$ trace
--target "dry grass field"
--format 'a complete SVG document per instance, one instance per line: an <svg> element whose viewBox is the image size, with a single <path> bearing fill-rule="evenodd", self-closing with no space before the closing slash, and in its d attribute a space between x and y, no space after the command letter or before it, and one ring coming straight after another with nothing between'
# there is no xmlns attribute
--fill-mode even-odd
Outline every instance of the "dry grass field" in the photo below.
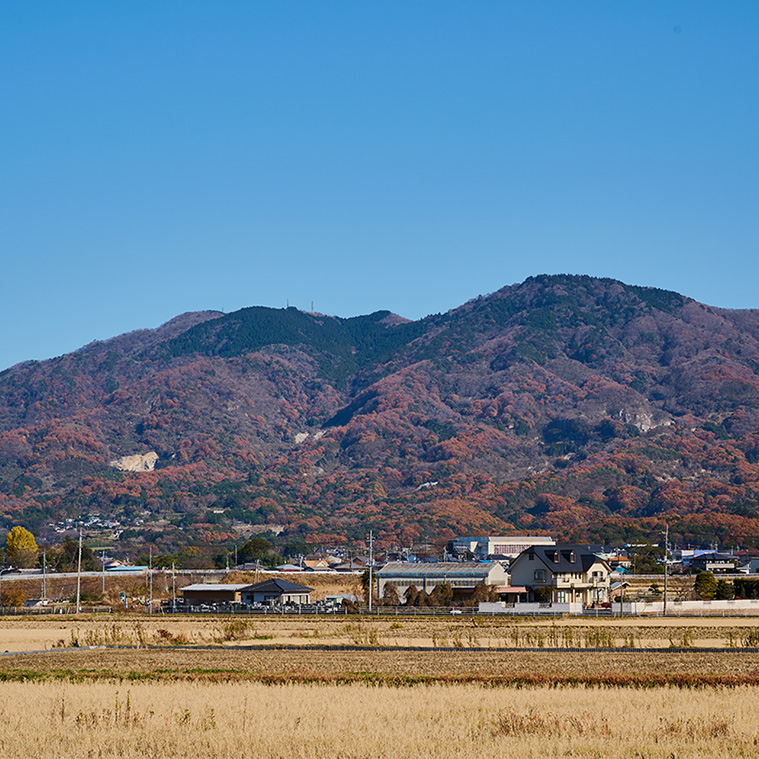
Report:
<svg viewBox="0 0 759 759"><path fill-rule="evenodd" d="M681 690L670 688L643 689L535 687L501 689L470 685L433 685L399 689L364 685L138 682L22 683L0 683L0 755L7 759L43 756L54 759L87 757L229 759L233 757L265 757L269 759L320 759L327 756L341 759L499 756L504 758L597 757L606 759L720 757L755 757L759 749L759 727L755 719L755 688Z"/></svg>
<svg viewBox="0 0 759 759"><path fill-rule="evenodd" d="M17 651L0 656L0 758L11 759L33 756L73 759L81 757L194 757L338 758L395 757L586 757L623 758L754 757L759 755L759 729L754 706L759 690L759 655L741 644L756 635L759 619L530 619L447 617L230 617L131 614L72 617L0 617L0 650ZM706 649L733 641L733 647L719 652ZM593 643L594 650L565 650L570 643L580 649Z"/></svg>
<svg viewBox="0 0 759 759"><path fill-rule="evenodd" d="M469 648L649 648L759 647L759 617L661 618L609 618L517 619L506 617L406 617L402 616L358 617L350 615L325 616L269 615L232 617L148 614L105 614L78 617L59 615L12 617L0 617L0 652L39 650L76 645L158 645L231 644L292 646L365 645L394 647Z"/></svg>

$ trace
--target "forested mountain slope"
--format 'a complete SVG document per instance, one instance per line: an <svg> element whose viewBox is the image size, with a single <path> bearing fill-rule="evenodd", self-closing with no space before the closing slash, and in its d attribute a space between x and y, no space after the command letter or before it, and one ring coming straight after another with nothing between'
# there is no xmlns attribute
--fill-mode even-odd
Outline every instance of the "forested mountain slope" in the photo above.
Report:
<svg viewBox="0 0 759 759"><path fill-rule="evenodd" d="M361 535L372 525L384 540L402 541L433 534L548 530L560 538L610 540L654 531L667 520L675 537L695 543L716 538L745 544L759 537L759 311L721 311L672 292L581 276L537 276L447 312L412 322L384 311L347 320L290 309L247 308L230 314L204 312L180 316L158 329L124 335L49 361L23 363L0 374L0 511L7 525L21 520L33 527L53 518L95 512L129 521L142 514L146 539L167 545L228 538L233 520L286 525L289 531L315 540L340 541ZM110 464L121 457L152 451L159 455L155 471L121 472Z"/></svg>

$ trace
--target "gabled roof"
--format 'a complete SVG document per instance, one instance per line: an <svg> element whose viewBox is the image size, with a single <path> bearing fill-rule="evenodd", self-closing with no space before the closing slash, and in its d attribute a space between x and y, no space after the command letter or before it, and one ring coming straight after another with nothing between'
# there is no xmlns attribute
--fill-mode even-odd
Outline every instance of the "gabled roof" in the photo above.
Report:
<svg viewBox="0 0 759 759"><path fill-rule="evenodd" d="M261 582L245 586L245 593L255 592L256 593L293 593L297 592L304 593L312 591L315 589L284 580L275 578L265 580Z"/></svg>
<svg viewBox="0 0 759 759"><path fill-rule="evenodd" d="M532 554L553 572L587 572L593 564L600 562L606 565L606 562L597 556L585 546L573 545L558 545L554 546L534 546L525 550L513 561L529 560L529 555ZM573 553L575 561L571 561Z"/></svg>

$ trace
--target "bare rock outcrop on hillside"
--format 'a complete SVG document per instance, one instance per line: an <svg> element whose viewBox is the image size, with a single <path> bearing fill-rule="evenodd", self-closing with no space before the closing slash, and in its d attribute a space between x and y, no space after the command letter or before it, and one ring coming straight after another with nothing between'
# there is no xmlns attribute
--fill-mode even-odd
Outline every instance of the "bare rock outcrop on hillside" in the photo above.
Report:
<svg viewBox="0 0 759 759"><path fill-rule="evenodd" d="M156 452L152 451L145 454L137 454L125 456L111 461L109 465L121 471L136 472L153 471L159 458Z"/></svg>

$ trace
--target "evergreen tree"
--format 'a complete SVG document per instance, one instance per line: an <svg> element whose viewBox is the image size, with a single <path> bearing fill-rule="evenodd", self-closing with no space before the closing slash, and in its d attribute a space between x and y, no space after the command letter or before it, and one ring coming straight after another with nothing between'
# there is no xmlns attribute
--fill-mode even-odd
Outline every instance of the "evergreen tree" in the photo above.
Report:
<svg viewBox="0 0 759 759"><path fill-rule="evenodd" d="M714 598L717 590L717 582L713 573L705 571L697 574L694 583L694 591L700 598L706 600Z"/></svg>
<svg viewBox="0 0 759 759"><path fill-rule="evenodd" d="M714 598L717 600L732 600L735 596L735 589L732 583L724 579L721 579L717 581Z"/></svg>

